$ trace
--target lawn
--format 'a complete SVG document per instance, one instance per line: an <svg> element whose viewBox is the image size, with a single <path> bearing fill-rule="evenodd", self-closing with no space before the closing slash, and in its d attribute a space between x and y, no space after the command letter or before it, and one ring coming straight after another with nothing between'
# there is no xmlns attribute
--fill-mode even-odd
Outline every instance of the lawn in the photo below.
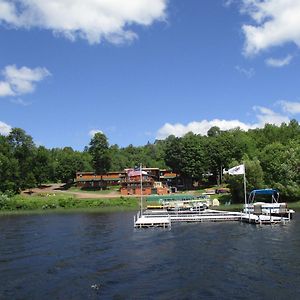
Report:
<svg viewBox="0 0 300 300"><path fill-rule="evenodd" d="M87 208L91 209L110 208L115 208L116 210L131 209L138 209L139 203L137 198L123 197L116 198L94 199L79 199L72 196L65 195L59 194L60 195L55 195L47 194L49 195L31 196L18 195L8 199L0 198L0 211L19 211L42 210L71 209L83 209Z"/></svg>
<svg viewBox="0 0 300 300"><path fill-rule="evenodd" d="M108 189L101 190L93 189L81 189L76 187L72 187L68 189L67 190L67 191L72 192L92 193L106 195L113 193L119 192L119 188L121 187L112 187Z"/></svg>

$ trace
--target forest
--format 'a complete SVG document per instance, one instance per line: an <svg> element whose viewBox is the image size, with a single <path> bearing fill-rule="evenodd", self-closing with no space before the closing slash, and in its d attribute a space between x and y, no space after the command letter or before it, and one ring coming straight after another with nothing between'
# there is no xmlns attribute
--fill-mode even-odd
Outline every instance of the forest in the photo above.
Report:
<svg viewBox="0 0 300 300"><path fill-rule="evenodd" d="M180 174L188 187L192 188L194 182L198 182L202 186L209 186L223 183L230 187L233 202L243 201L242 176L222 176L222 170L244 163L246 167L247 187L248 192L254 188L275 188L279 190L283 199L289 201L300 201L300 125L296 120L292 120L289 124L283 123L279 126L268 124L263 128L252 129L246 132L238 128L224 131L217 127L213 127L208 130L207 135L198 135L191 132L181 137L170 136L164 140L157 140L153 143L148 142L145 146L134 146L120 147L116 145L110 145L106 135L97 132L83 151L77 151L69 147L48 149L43 146L35 145L33 138L20 128L15 128L6 136L0 134L0 192L8 194L18 193L22 190L35 187L44 183L57 182L72 183L77 171L94 171L100 175L110 171L119 171L142 164L143 166L165 168Z"/></svg>

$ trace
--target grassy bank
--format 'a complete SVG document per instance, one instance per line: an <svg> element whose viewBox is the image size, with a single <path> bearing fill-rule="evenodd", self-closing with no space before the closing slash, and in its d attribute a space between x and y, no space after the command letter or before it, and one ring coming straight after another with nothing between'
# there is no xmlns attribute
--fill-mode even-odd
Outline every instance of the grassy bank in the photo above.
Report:
<svg viewBox="0 0 300 300"><path fill-rule="evenodd" d="M18 195L10 198L6 197L0 197L0 214L6 214L11 213L15 214L25 212L68 212L78 211L97 212L101 211L106 212L116 211L133 210L139 209L139 198L122 197L116 198L90 199L79 199L70 195L58 194L60 195L50 195L30 196ZM243 208L243 204L236 204L226 205L222 204L215 208L219 210L236 211L241 211ZM296 202L292 202L288 203L288 207L296 211L300 211L300 201ZM144 202L143 206L146 207L149 203ZM155 203L151 203L153 206Z"/></svg>
<svg viewBox="0 0 300 300"><path fill-rule="evenodd" d="M50 210L56 211L81 209L98 210L121 210L138 209L138 198L119 197L121 198L89 199L78 199L72 196L65 195L35 196L24 196L18 195L11 198L0 199L0 212L5 213L5 212L30 211L46 211Z"/></svg>

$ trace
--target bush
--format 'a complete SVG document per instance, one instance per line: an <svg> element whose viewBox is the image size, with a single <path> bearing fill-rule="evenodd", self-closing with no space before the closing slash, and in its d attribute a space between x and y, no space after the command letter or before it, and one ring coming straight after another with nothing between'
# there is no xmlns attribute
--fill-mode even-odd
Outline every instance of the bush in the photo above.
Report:
<svg viewBox="0 0 300 300"><path fill-rule="evenodd" d="M9 195L3 194L1 192L0 197L0 209L5 209L9 204L10 198L7 196Z"/></svg>
<svg viewBox="0 0 300 300"><path fill-rule="evenodd" d="M7 193L0 193L0 210L12 210L16 209L16 201L14 197L12 195L14 194L9 192Z"/></svg>

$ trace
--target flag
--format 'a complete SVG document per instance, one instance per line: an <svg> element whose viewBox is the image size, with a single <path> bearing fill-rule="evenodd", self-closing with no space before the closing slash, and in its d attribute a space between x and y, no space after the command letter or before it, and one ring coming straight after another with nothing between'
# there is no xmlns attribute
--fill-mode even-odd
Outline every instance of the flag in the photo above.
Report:
<svg viewBox="0 0 300 300"><path fill-rule="evenodd" d="M236 175L241 175L245 174L245 167L243 163L242 165L236 166L232 168L227 171L224 168L223 173L223 174Z"/></svg>
<svg viewBox="0 0 300 300"><path fill-rule="evenodd" d="M131 170L133 169L129 170L127 174L128 174L129 177L138 176L144 175L148 175L147 172L143 171L142 171L139 169L135 170L137 169Z"/></svg>

